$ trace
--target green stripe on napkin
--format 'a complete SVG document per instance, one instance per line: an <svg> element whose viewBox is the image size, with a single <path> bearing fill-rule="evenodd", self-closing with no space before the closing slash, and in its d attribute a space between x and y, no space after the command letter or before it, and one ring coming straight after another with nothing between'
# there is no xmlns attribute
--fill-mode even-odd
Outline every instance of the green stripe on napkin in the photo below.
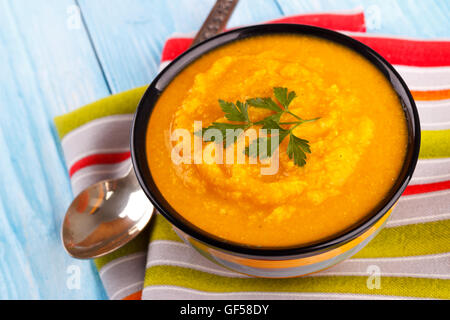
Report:
<svg viewBox="0 0 450 320"><path fill-rule="evenodd" d="M98 258L94 259L95 264L98 270L99 270L108 263L121 257L135 253L140 252L146 252L148 248L149 228L148 225L145 230L140 233L135 239L127 244L121 248L105 256Z"/></svg>
<svg viewBox="0 0 450 320"><path fill-rule="evenodd" d="M147 86L144 86L117 94L109 96L68 113L54 118L54 122L58 132L59 138L61 139L69 132L93 120L107 116L122 114L130 114L135 112L141 98L146 90Z"/></svg>
<svg viewBox="0 0 450 320"><path fill-rule="evenodd" d="M175 266L153 266L146 270L145 286L154 286L158 285L183 287L206 292L305 292L367 294L402 296L445 299L450 297L450 280L402 277L382 277L380 289L371 289L367 286L368 276L324 276L276 279L248 278L237 278L225 277L196 270Z"/></svg>
<svg viewBox="0 0 450 320"><path fill-rule="evenodd" d="M410 256L432 254L450 252L450 220L439 221L386 228L382 229L378 235L365 247L353 257L357 258L369 258L392 257Z"/></svg>
<svg viewBox="0 0 450 320"><path fill-rule="evenodd" d="M439 158L450 157L450 130L437 130L435 131L422 131L421 140L421 147L419 157L422 158Z"/></svg>
<svg viewBox="0 0 450 320"><path fill-rule="evenodd" d="M171 225L162 215L158 214L152 217L152 222L153 226L152 231L150 237L150 243L151 241L162 240L167 240L179 242L183 242L173 230Z"/></svg>

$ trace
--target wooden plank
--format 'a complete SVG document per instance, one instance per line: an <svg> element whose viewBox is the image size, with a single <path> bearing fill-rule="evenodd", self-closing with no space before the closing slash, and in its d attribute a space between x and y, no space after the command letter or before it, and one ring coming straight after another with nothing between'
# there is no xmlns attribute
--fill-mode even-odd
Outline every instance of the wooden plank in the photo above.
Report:
<svg viewBox="0 0 450 320"><path fill-rule="evenodd" d="M246 0L240 0L228 24L229 27L236 27L264 22L270 20L279 18L283 16L283 14L280 9L276 1Z"/></svg>
<svg viewBox="0 0 450 320"><path fill-rule="evenodd" d="M213 4L215 0L157 0L153 1L145 0L99 0L95 1L79 0L80 7L106 75L108 81L114 93L150 83L156 74L159 66L160 56L165 39L174 32L187 33L198 30ZM279 17L281 14L274 0L242 0L236 8L230 21L230 26L248 24Z"/></svg>
<svg viewBox="0 0 450 320"><path fill-rule="evenodd" d="M450 2L446 0L427 1L411 0L384 1L368 0L320 0L310 1L288 0L276 0L285 15L314 12L344 10L349 10L361 7L365 10L367 28L367 32L413 37L430 38L439 37L450 38Z"/></svg>
<svg viewBox="0 0 450 320"><path fill-rule="evenodd" d="M0 259L0 299L91 299L106 298L97 274L90 262L72 259L63 250L60 239L60 228L63 215L72 197L67 173L52 122L54 116L107 95L109 92L83 25L70 24L75 2L71 0L48 0L42 1L0 0L0 154ZM71 290L66 284L69 278L68 268L80 269L80 289Z"/></svg>

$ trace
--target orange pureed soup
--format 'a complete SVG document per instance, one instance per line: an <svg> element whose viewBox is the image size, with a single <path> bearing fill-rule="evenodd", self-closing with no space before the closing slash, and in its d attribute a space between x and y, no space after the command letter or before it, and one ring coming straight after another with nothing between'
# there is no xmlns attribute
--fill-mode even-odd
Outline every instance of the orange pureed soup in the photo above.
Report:
<svg viewBox="0 0 450 320"><path fill-rule="evenodd" d="M166 88L157 102L149 123L146 143L149 168L159 190L175 210L193 224L207 232L226 240L254 246L277 247L306 244L330 237L347 229L362 219L381 202L396 181L404 161L407 142L407 124L398 96L380 71L363 57L347 48L333 42L309 36L287 35L280 34L254 37L227 44L201 57L181 72ZM219 99L235 102L255 97L274 97L273 87L284 87L296 92L297 97L290 103L289 110L304 119L321 118L301 125L292 131L296 136L309 141L311 151L302 167L295 165L286 153L288 138L279 145L279 169L274 175L261 175L261 168L270 166L266 163L250 164L247 155L245 164L187 163L176 164L171 160L174 146L186 143L193 149L194 133L194 121L202 121L202 126L207 127L213 122L228 122L218 103ZM259 121L274 112L249 106L248 112L252 121ZM191 139L172 141L171 135L177 128L189 130ZM296 119L285 113L280 122L291 122ZM214 142L203 142L201 151Z"/></svg>

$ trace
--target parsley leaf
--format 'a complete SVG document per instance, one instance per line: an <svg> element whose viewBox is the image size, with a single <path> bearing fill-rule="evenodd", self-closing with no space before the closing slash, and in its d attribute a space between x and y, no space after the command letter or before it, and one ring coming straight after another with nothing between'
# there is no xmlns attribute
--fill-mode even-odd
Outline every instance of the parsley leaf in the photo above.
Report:
<svg viewBox="0 0 450 320"><path fill-rule="evenodd" d="M302 139L297 137L291 133L290 132L290 136L289 143L287 149L287 153L289 158L293 160L294 164L298 166L304 166L306 163L306 153L311 153L311 151L309 145L309 141Z"/></svg>
<svg viewBox="0 0 450 320"><path fill-rule="evenodd" d="M296 96L296 92L292 91L288 93L288 89L286 88L279 87L275 87L273 90L276 98L283 106L286 109L288 109L288 107L292 101Z"/></svg>
<svg viewBox="0 0 450 320"><path fill-rule="evenodd" d="M276 123L280 123L280 119L283 113L281 112L279 112L265 118L264 120L272 120L276 122Z"/></svg>
<svg viewBox="0 0 450 320"><path fill-rule="evenodd" d="M247 100L247 103L252 106L258 108L266 109L278 112L282 112L283 110L279 105L270 98L253 98Z"/></svg>
<svg viewBox="0 0 450 320"><path fill-rule="evenodd" d="M281 131L288 131L280 127L279 123L275 120L269 117L267 117L261 121L262 127L262 129L277 129Z"/></svg>
<svg viewBox="0 0 450 320"><path fill-rule="evenodd" d="M225 114L225 117L230 121L245 122L249 122L248 110L248 106L247 102L243 103L237 100L236 104L235 104L231 102L227 102L223 100L219 100L219 104L221 108Z"/></svg>

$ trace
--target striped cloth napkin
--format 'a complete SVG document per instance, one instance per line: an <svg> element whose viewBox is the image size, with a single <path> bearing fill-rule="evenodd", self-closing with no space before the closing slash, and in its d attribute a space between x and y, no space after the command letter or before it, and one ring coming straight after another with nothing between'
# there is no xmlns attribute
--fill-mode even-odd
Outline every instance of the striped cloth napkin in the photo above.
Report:
<svg viewBox="0 0 450 320"><path fill-rule="evenodd" d="M183 243L162 216L156 215L146 230L135 240L111 254L95 260L102 281L110 299L314 299L439 298L450 299L450 41L415 40L365 34L365 28L363 11L346 13L316 14L287 17L273 22L303 23L342 31L376 50L394 65L408 84L418 105L422 128L422 144L419 161L412 180L399 202L386 226L372 242L354 257L329 269L307 277L287 279L259 279L237 274L214 264ZM105 179L123 176L130 168L129 133L133 112L146 88L142 87L103 99L55 119L70 177L74 195L93 183ZM188 47L192 40L189 36L176 36L167 40L162 55L162 68Z"/></svg>

